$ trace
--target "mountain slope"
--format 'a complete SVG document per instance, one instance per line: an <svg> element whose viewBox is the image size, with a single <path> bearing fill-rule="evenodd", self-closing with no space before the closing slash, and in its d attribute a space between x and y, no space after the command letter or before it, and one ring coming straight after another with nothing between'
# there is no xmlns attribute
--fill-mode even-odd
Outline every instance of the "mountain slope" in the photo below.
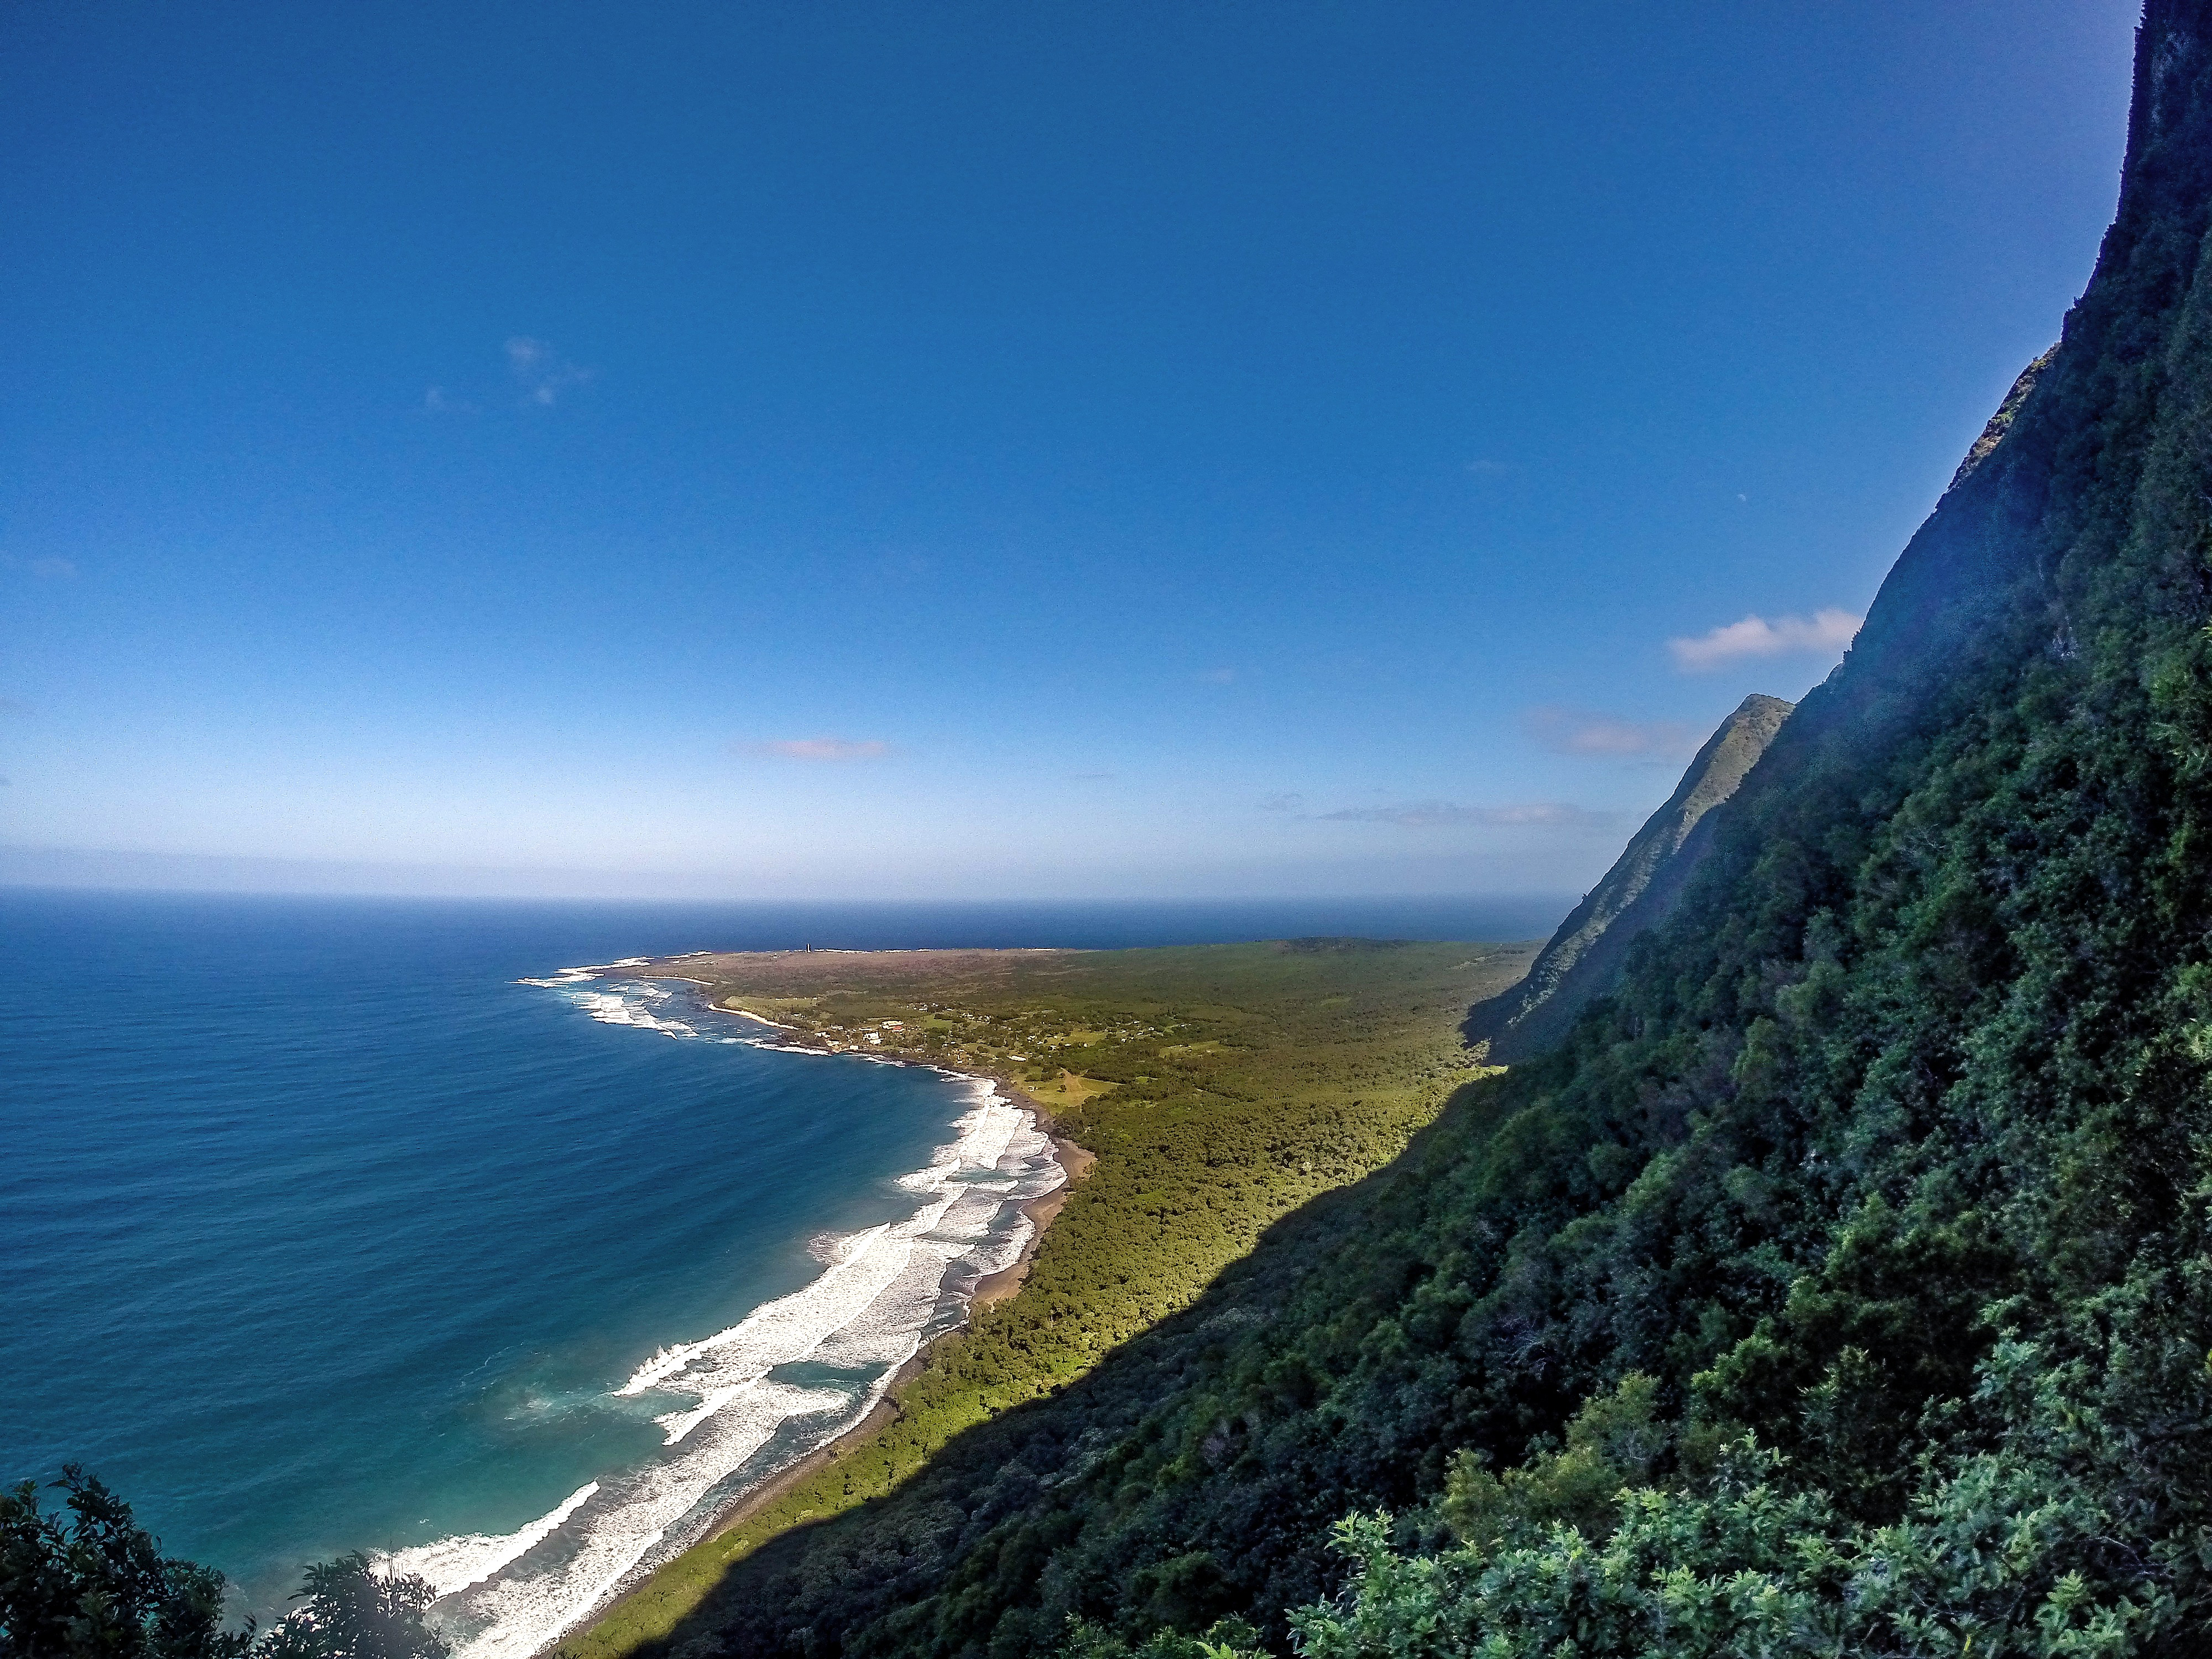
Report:
<svg viewBox="0 0 2212 1659"><path fill-rule="evenodd" d="M1487 1059L1498 1063L1519 1063L1557 1042L1588 1001L1611 988L1634 939L1668 916L1711 841L1695 833L1706 814L1732 795L1794 708L1781 699L1753 693L1717 729L1692 761L1671 798L1650 816L1607 873L1556 931L1522 983L1474 1006L1463 1029L1468 1042L1488 1042Z"/></svg>
<svg viewBox="0 0 2212 1659"><path fill-rule="evenodd" d="M1342 1589L1353 1564L1326 1541L1339 1516L1389 1508L1393 1526L1356 1534L1358 1605L1304 1618L1312 1653L2199 1654L2212 1604L2212 0L2154 0L2145 12L2119 210L2056 353L1995 447L1950 490L1898 561L1842 671L1802 702L1729 805L1672 918L1637 941L1618 985L1549 1055L1463 1091L1395 1165L1285 1219L1203 1298L1063 1391L965 1435L884 1503L763 1547L674 1644L700 1653L1018 1655L1052 1651L1081 1616L1084 1652L1239 1613L1279 1654L1292 1610Z"/></svg>
<svg viewBox="0 0 2212 1659"><path fill-rule="evenodd" d="M2012 422L2058 349L2055 345L2030 362L2018 375L1999 406L1955 471L1948 489L1955 489L1993 452L2008 431Z"/></svg>

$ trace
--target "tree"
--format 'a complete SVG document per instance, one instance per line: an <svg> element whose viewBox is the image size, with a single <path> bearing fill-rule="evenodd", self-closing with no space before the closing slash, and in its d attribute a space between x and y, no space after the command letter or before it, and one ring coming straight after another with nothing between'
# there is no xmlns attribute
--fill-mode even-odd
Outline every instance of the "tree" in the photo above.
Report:
<svg viewBox="0 0 2212 1659"><path fill-rule="evenodd" d="M224 1578L214 1569L161 1553L159 1542L135 1522L129 1505L76 1465L69 1465L57 1486L67 1492L69 1516L40 1509L36 1483L27 1481L0 1495L0 1659L447 1659L451 1648L424 1621L435 1593L425 1579L378 1573L366 1554L356 1553L307 1567L298 1607L258 1636L251 1620L242 1630L226 1631L222 1625Z"/></svg>
<svg viewBox="0 0 2212 1659"><path fill-rule="evenodd" d="M159 1542L134 1523L129 1505L74 1464L56 1485L67 1492L70 1517L40 1510L36 1484L27 1481L0 1495L0 1659L239 1659L251 1649L252 1633L225 1632L222 1626L223 1578L218 1571L160 1553Z"/></svg>
<svg viewBox="0 0 2212 1659"><path fill-rule="evenodd" d="M253 1648L253 1659L448 1659L450 1645L428 1628L423 1618L436 1593L423 1577L380 1575L364 1553L358 1553L308 1566L299 1600L305 1604L277 1622Z"/></svg>

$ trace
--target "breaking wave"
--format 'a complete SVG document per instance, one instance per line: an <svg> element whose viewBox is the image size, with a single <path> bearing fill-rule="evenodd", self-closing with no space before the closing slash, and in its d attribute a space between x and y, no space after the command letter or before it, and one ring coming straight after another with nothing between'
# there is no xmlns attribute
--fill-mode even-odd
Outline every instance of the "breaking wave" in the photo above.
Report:
<svg viewBox="0 0 2212 1659"><path fill-rule="evenodd" d="M586 1484L546 1516L504 1537L468 1534L380 1556L378 1564L395 1576L421 1576L442 1596L449 1595L481 1581L510 1564L554 1532L599 1490L597 1481Z"/></svg>

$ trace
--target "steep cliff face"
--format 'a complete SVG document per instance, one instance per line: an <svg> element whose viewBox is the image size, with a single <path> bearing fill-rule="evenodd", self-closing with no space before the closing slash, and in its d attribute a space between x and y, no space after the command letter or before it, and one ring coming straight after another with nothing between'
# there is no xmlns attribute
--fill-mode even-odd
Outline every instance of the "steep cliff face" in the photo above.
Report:
<svg viewBox="0 0 2212 1659"><path fill-rule="evenodd" d="M1634 939L1669 915L1711 842L1710 836L1697 834L1707 814L1731 797L1795 706L1779 698L1753 693L1721 725L1693 758L1671 798L1646 821L1603 878L1563 922L1519 986L1474 1006L1463 1029L1469 1042L1487 1042L1487 1058L1494 1063L1520 1063L1559 1041L1586 1004L1611 988Z"/></svg>
<svg viewBox="0 0 2212 1659"><path fill-rule="evenodd" d="M1396 1165L1284 1221L1194 1307L1104 1359L1080 1382L963 1437L886 1502L762 1549L673 1646L755 1655L1048 1655L1083 1618L1082 1655L1239 1614L1272 1652L1289 1652L1291 1612L1346 1588L1331 1524L1387 1508L1398 1529L1357 1528L1359 1604L1304 1616L1307 1654L2202 1655L2212 1618L2212 0L2152 0L2144 15L2119 210L2058 347L2002 433L1911 538L1841 670L1801 702L1723 811L1669 919L1637 938L1617 982L1547 1054L1462 1093Z"/></svg>

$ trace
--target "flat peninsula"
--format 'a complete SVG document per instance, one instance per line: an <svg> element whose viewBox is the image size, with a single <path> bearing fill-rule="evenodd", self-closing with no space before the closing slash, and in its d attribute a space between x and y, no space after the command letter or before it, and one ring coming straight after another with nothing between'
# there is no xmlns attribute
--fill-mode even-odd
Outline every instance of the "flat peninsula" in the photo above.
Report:
<svg viewBox="0 0 2212 1659"><path fill-rule="evenodd" d="M692 954L623 965L623 975L691 981L712 1006L760 1021L761 1042L814 1053L848 1053L988 1078L1046 1120L1072 1180L1031 1210L1040 1230L1023 1262L978 1286L969 1322L911 1361L875 1413L850 1432L740 1500L706 1540L660 1568L562 1647L578 1659L607 1659L658 1646L696 1615L711 1617L715 1590L729 1565L785 1531L852 1508L899 1485L963 1431L1077 1380L1113 1349L1187 1307L1273 1222L1311 1198L1370 1174L1395 1156L1482 1067L1457 1030L1468 1006L1520 980L1540 945L1312 939L1252 944L1134 950L801 951Z"/></svg>

